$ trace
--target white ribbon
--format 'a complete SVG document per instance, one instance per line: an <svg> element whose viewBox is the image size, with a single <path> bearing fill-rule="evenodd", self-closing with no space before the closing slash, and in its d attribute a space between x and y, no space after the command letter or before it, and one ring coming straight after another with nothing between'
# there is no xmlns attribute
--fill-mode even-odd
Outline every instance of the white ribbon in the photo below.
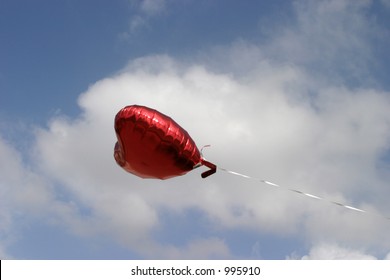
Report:
<svg viewBox="0 0 390 280"><path fill-rule="evenodd" d="M362 213L366 213L369 214L367 211L348 205L342 203L329 200L326 199L318 196L295 189L286 187L284 187L275 183L265 180L259 178L253 177L233 171L223 168L218 167L219 170L226 172L230 174L252 180L256 180L273 187L286 190L292 192L317 200L322 200L347 209ZM390 217L385 217L387 216L380 215L380 217L390 220Z"/></svg>

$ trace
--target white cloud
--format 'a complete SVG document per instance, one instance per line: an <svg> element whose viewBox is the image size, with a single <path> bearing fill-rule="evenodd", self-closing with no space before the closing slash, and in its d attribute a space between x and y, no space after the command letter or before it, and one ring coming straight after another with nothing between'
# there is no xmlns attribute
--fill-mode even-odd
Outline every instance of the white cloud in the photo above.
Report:
<svg viewBox="0 0 390 280"><path fill-rule="evenodd" d="M129 31L124 32L120 35L124 38L129 38L130 35L142 27L147 25L147 22L145 18L139 15L135 15L131 20L129 26Z"/></svg>
<svg viewBox="0 0 390 280"><path fill-rule="evenodd" d="M317 1L303 1L294 1L296 20L295 24L275 28L268 31L272 38L269 44L264 44L268 52L283 62L287 60L291 63L303 64L317 74L316 79L323 78L325 83L341 84L347 81L355 83L371 81L371 76L367 66L375 63L372 59L373 40L378 34L380 28L376 25L375 18L369 18L365 12L366 8L370 6L371 2L366 0L358 1L341 0Z"/></svg>
<svg viewBox="0 0 390 280"><path fill-rule="evenodd" d="M378 259L374 256L370 255L358 250L341 247L337 245L331 244L321 244L311 248L309 254L302 257L302 259L307 260L373 260Z"/></svg>
<svg viewBox="0 0 390 280"><path fill-rule="evenodd" d="M379 219L372 219L329 205L317 203L267 188L255 182L221 173L202 181L197 170L183 177L165 181L142 180L125 173L116 166L112 156L114 141L113 118L119 109L128 104L143 104L157 109L173 117L192 134L198 145L213 144L206 152L209 159L228 168L296 187L297 184L309 192L342 202L361 201L357 206L370 209L370 201L365 199L366 193L375 204L375 196L381 196L387 193L383 176L376 168L381 152L388 148L390 133L390 118L387 113L389 99L384 93L373 90L354 90L331 86L319 89L315 97L293 96L286 86L308 80L301 72L288 66L260 65L255 79L244 83L230 75L216 74L199 65L185 66L168 57L150 57L135 62L116 76L99 81L80 97L79 104L85 113L77 120L54 118L47 129L37 133L37 152L42 169L50 176L59 181L83 204L91 209L97 230L115 236L128 246L143 254L161 254L161 246L149 240L151 231L159 227L159 208L178 212L195 207L206 213L219 229L239 228L279 234L302 234L313 240L319 239L340 240L354 245L364 242L374 246L390 246L390 240L383 233L388 226ZM174 248L176 256L193 255L189 244L186 248ZM225 254L219 240L211 239L216 249ZM387 205L377 205L385 210ZM144 244L155 244L155 248Z"/></svg>
<svg viewBox="0 0 390 280"><path fill-rule="evenodd" d="M166 9L166 0L142 0L140 4L140 10L144 12L145 14L149 15L153 15L158 14L162 12Z"/></svg>
<svg viewBox="0 0 390 280"><path fill-rule="evenodd" d="M130 2L137 12L131 17L129 25L129 30L122 33L121 36L123 38L129 38L133 34L142 28L147 27L151 18L159 16L166 11L167 1L165 0L131 0Z"/></svg>
<svg viewBox="0 0 390 280"><path fill-rule="evenodd" d="M27 227L32 220L39 217L43 219L50 219L54 217L66 217L66 212L70 210L70 206L65 203L57 202L52 191L52 190L45 180L34 172L31 168L25 165L19 152L16 150L6 141L0 136L0 192L1 196L0 215L0 239L1 243L0 252L3 258L12 258L12 254L7 253L8 247L17 242L20 237L20 231Z"/></svg>
<svg viewBox="0 0 390 280"><path fill-rule="evenodd" d="M181 247L167 246L161 247L159 251L154 248L149 252L147 254L148 257L156 259L156 258L171 259L227 259L232 257L231 253L227 244L222 240L218 238L213 237L205 239L196 239L192 240L187 244Z"/></svg>

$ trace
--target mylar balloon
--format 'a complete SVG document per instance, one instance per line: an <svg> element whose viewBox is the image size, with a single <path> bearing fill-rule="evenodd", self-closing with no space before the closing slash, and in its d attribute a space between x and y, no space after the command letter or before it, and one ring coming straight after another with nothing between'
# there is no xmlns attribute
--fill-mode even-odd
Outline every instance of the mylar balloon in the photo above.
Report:
<svg viewBox="0 0 390 280"><path fill-rule="evenodd" d="M125 170L133 174L143 178L152 178L165 179L177 176L183 175L197 167L204 165L211 169L201 174L204 178L216 172L216 166L203 158L199 150L193 140L188 133L171 118L153 109L143 106L133 105L127 106L119 111L115 118L115 129L118 142L115 144L114 153L114 157L117 163Z"/></svg>

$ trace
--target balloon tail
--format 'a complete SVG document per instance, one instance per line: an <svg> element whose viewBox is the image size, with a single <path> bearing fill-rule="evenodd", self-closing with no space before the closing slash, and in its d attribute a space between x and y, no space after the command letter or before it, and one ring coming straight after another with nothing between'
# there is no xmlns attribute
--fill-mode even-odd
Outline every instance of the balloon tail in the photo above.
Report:
<svg viewBox="0 0 390 280"><path fill-rule="evenodd" d="M223 171L236 176L242 177L247 179L260 181L260 182L268 185L269 186L277 188L296 193L303 196L317 200L321 200L344 208L350 210L357 212L369 214L371 214L362 209L358 208L338 202L326 199L319 196L301 191L297 189L282 186L278 184L265 180L259 178L253 177L233 171L223 168L218 167L219 170ZM387 217L383 215L376 215L388 220L390 220L390 217ZM203 173L202 176L203 178Z"/></svg>
<svg viewBox="0 0 390 280"><path fill-rule="evenodd" d="M215 173L216 173L217 170L217 166L214 164L210 162L205 160L203 157L201 160L202 165L206 166L206 167L210 168L210 169L202 173L201 176L203 178L205 178Z"/></svg>

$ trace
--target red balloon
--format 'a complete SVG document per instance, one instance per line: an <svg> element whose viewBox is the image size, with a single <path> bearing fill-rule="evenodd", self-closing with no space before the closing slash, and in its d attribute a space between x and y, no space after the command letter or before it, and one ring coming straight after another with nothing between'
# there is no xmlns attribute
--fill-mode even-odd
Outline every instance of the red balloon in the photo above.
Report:
<svg viewBox="0 0 390 280"><path fill-rule="evenodd" d="M209 167L211 169L201 174L204 178L216 172L216 166L203 158L195 143L188 133L171 118L153 109L143 106L133 105L125 107L118 112L115 118L115 129L118 142L115 144L114 153L114 157L117 163L125 170L133 174L143 178L152 178L165 179L186 174L188 172L202 165Z"/></svg>

